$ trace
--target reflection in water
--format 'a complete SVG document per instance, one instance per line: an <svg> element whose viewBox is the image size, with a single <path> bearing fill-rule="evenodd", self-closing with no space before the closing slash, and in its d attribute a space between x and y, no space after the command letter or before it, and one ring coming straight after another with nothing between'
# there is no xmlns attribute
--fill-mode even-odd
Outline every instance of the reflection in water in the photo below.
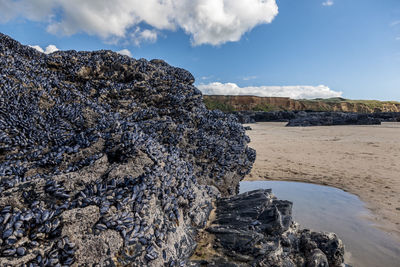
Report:
<svg viewBox="0 0 400 267"><path fill-rule="evenodd" d="M293 182L271 181L245 181L240 183L240 193L257 189L261 189L271 188L274 195L278 198L284 200L289 200L293 202L293 216L295 221L299 223L304 228L308 228L319 231L335 232L341 238L345 245L346 253L345 262L355 267L362 266L386 267L393 266L400 267L400 243L396 241L386 233L373 227L372 223L364 218L369 216L369 212L364 206L357 196L345 192L336 188L305 183Z"/></svg>

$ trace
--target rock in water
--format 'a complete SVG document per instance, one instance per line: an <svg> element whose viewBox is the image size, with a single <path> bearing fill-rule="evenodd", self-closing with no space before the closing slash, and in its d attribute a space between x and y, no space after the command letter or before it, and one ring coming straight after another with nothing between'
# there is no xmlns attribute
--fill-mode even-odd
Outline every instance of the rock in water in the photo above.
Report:
<svg viewBox="0 0 400 267"><path fill-rule="evenodd" d="M271 194L271 190L256 190L232 197L220 199L216 202L216 216L212 222L205 230L210 233L205 237L214 248L214 252L210 253L201 246L197 249L191 262L191 266L282 266L340 266L343 262L344 248L342 243L335 234L314 232L307 230L300 230L297 224L292 221L292 202L278 200Z"/></svg>
<svg viewBox="0 0 400 267"><path fill-rule="evenodd" d="M109 51L87 52L61 51L46 55L19 43L0 33L0 266L7 266L150 266L186 266L196 247L197 230L205 227L214 202L219 195L226 196L237 193L238 183L250 170L255 158L255 151L247 146L249 140L243 128L233 116L228 116L218 111L208 111L203 104L201 92L193 86L194 78L188 71L170 66L162 60L137 60Z"/></svg>

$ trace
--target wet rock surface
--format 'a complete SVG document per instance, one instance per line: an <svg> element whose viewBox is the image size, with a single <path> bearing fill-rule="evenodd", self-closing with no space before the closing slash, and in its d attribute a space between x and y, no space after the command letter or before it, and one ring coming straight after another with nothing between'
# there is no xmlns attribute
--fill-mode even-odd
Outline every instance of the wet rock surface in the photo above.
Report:
<svg viewBox="0 0 400 267"><path fill-rule="evenodd" d="M278 200L272 195L270 190L256 190L228 198L219 199L216 203L216 215L213 222L205 229L214 237L209 239L216 253L212 254L203 252L204 248L198 249L192 259L191 266L341 266L343 262L344 248L342 243L335 234L314 232L307 230L300 230L298 225L292 221L292 203L288 201Z"/></svg>
<svg viewBox="0 0 400 267"><path fill-rule="evenodd" d="M380 125L382 121L378 116L375 117L369 114L348 113L338 112L299 112L295 119L291 119L286 126L292 127L296 126L300 126L304 127L309 126L320 126L343 125Z"/></svg>
<svg viewBox="0 0 400 267"><path fill-rule="evenodd" d="M0 265L59 266L98 264L102 266L126 265L137 266L182 266L195 247L196 229L205 226L213 199L220 195L235 194L239 180L250 171L256 152L246 146L249 141L242 126L232 117L217 111L211 112L204 107L201 93L193 86L194 78L189 72L171 66L160 60L137 60L108 51L88 52L65 51L46 55L24 46L4 35L0 36Z"/></svg>
<svg viewBox="0 0 400 267"><path fill-rule="evenodd" d="M287 126L317 126L340 125L372 125L381 124L381 122L393 122L400 121L400 112L387 112L365 113L335 112L323 112L301 111L283 111L263 112L241 111L239 112L232 112L232 114L236 116L240 122L245 124L259 122L288 122Z"/></svg>
<svg viewBox="0 0 400 267"><path fill-rule="evenodd" d="M236 116L240 122L244 124L260 122L285 122L290 120L296 118L296 112L292 111L274 111L270 112L254 111L237 111L231 113Z"/></svg>
<svg viewBox="0 0 400 267"><path fill-rule="evenodd" d="M217 198L237 194L239 181L250 171L256 152L247 146L249 139L235 117L218 111L208 111L203 104L201 92L193 86L194 78L189 72L169 65L161 60L137 60L108 51L87 52L61 51L46 55L0 34L0 266L184 266L192 264L189 258L196 248L198 235L208 223ZM259 227L279 238L291 229L288 202L276 202L274 212L263 215L267 219L280 215L280 223L253 225L249 221L254 214L238 214L244 218L238 221L240 238L247 241L250 234L260 239ZM222 245L235 247L236 243L228 238ZM250 233L247 229L249 223L258 230ZM240 207L240 197L232 203ZM221 199L217 203L229 203L228 199ZM319 259L323 254L310 253ZM328 260L333 254L324 253ZM247 255L239 251L237 255Z"/></svg>

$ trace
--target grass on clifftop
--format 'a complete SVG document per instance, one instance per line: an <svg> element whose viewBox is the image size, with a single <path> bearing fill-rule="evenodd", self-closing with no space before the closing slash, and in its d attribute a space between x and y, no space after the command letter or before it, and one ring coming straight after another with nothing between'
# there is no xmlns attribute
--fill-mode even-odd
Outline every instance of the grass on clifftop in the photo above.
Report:
<svg viewBox="0 0 400 267"><path fill-rule="evenodd" d="M320 98L310 99L301 99L300 101L320 102L329 103L339 103L343 102L357 104L362 104L374 106L380 106L383 104L400 104L400 102L396 101L389 101L369 100L355 100L347 99L339 97L334 97L336 98L330 98L324 99Z"/></svg>
<svg viewBox="0 0 400 267"><path fill-rule="evenodd" d="M207 108L207 109L212 110L216 110L216 109L220 110L224 112L231 112L235 111L235 108L231 105L223 103L218 101L214 101L209 99L205 99L203 98L204 103Z"/></svg>
<svg viewBox="0 0 400 267"><path fill-rule="evenodd" d="M252 111L261 111L268 112L273 111L277 108L275 108L272 106L266 104L262 105L264 104L259 104L252 108Z"/></svg>
<svg viewBox="0 0 400 267"><path fill-rule="evenodd" d="M400 105L400 102L394 101L387 101L369 100L348 100L345 102L356 104L363 104L367 106L372 109L378 108L378 109L383 107L383 105L387 104L391 104Z"/></svg>
<svg viewBox="0 0 400 267"><path fill-rule="evenodd" d="M207 108L207 109L212 110L216 110L216 109L220 110L224 112L231 112L236 111L235 107L229 104L213 100L203 98L204 103ZM259 111L268 112L276 110L276 107L270 106L272 105L262 104L258 104L251 109L251 111Z"/></svg>
<svg viewBox="0 0 400 267"><path fill-rule="evenodd" d="M349 100L344 98L338 97L332 97L334 98L329 98L325 99L321 98L309 99L302 99L299 101L304 101L317 102L334 103L346 102Z"/></svg>

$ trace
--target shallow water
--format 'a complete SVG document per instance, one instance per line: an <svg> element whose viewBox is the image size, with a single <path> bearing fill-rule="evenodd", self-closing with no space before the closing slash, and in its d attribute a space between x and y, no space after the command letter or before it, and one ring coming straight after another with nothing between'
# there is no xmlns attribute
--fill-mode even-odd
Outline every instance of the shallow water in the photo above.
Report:
<svg viewBox="0 0 400 267"><path fill-rule="evenodd" d="M273 181L245 181L240 183L240 193L257 189L261 189L272 188L272 193L278 198L284 200L288 200L293 202L293 214L294 220L300 224L302 228L309 228L318 231L334 232L344 241L346 253L344 261L354 267L400 267L400 243L395 240L388 234L374 227L371 221L366 219L371 213L366 209L363 202L356 196L339 189L331 187L305 183L295 182Z"/></svg>

